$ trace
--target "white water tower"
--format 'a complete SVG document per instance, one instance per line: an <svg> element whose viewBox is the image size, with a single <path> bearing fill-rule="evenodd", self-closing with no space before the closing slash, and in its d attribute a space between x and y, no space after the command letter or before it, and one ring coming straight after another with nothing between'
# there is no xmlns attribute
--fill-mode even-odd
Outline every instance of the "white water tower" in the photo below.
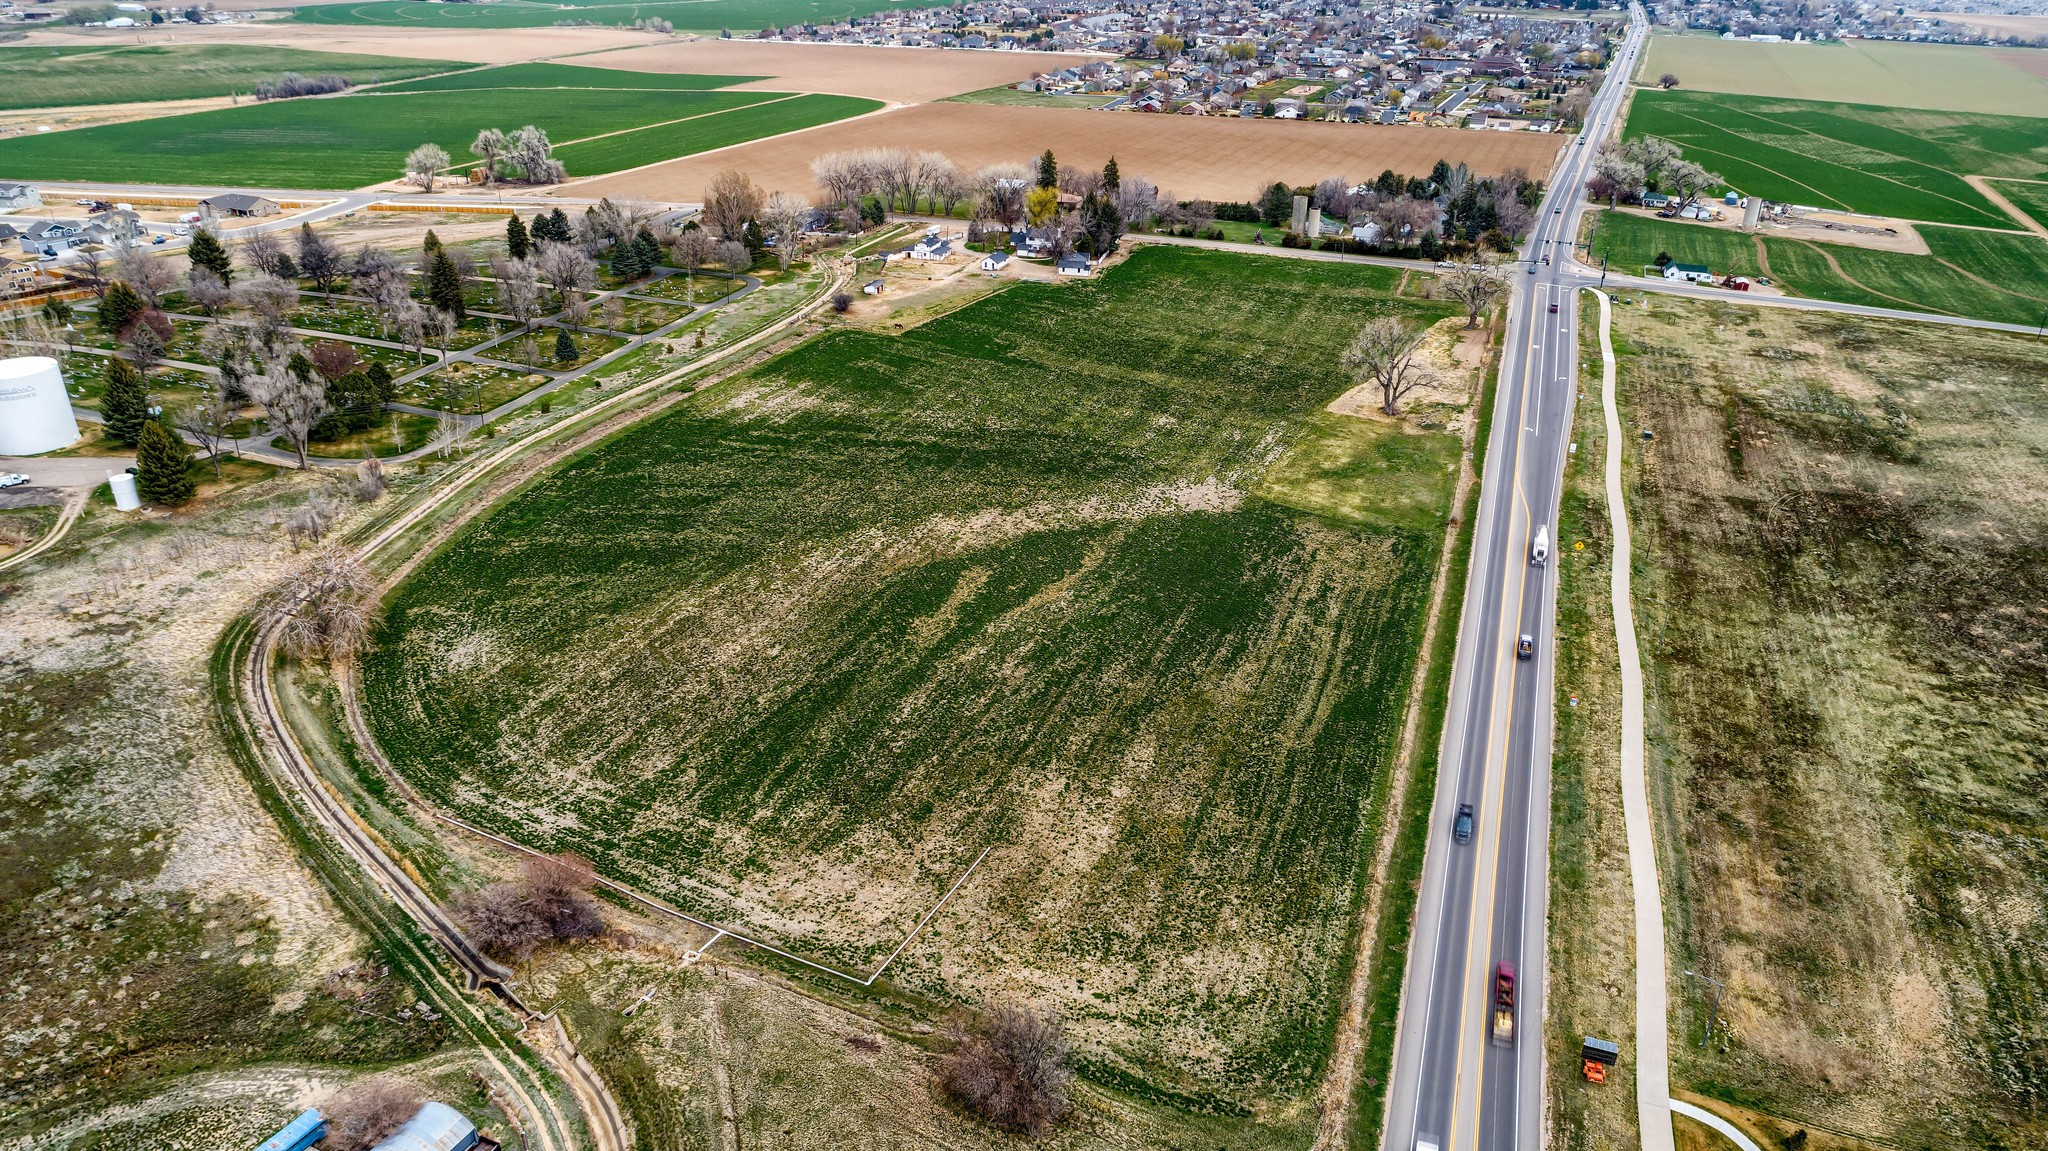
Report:
<svg viewBox="0 0 2048 1151"><path fill-rule="evenodd" d="M67 447L79 438L79 430L58 362L49 357L23 357L0 360L0 455L34 455Z"/></svg>

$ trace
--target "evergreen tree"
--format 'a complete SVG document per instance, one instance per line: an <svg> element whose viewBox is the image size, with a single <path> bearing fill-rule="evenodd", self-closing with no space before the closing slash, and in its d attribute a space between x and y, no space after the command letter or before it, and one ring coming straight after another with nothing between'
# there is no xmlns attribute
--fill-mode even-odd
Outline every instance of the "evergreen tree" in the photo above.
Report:
<svg viewBox="0 0 2048 1151"><path fill-rule="evenodd" d="M119 356L108 360L107 381L101 400L101 409L107 439L124 446L135 446L149 417L148 409L149 403L144 375L132 364Z"/></svg>
<svg viewBox="0 0 2048 1151"><path fill-rule="evenodd" d="M1451 168L1446 160L1440 159L1433 167L1428 177L1429 183L1440 189L1451 177Z"/></svg>
<svg viewBox="0 0 2048 1151"><path fill-rule="evenodd" d="M513 259L524 259L530 254L531 242L526 228L515 211L508 218L507 231L507 242L508 254Z"/></svg>
<svg viewBox="0 0 2048 1151"><path fill-rule="evenodd" d="M392 402L395 398L395 383L393 375L387 367L380 362L373 361L365 371L370 387L370 395L378 405Z"/></svg>
<svg viewBox="0 0 2048 1151"><path fill-rule="evenodd" d="M187 249L188 258L193 266L207 269L217 277L223 285L231 285L232 277L231 260L229 254L218 238L209 229L201 228L194 232Z"/></svg>
<svg viewBox="0 0 2048 1151"><path fill-rule="evenodd" d="M98 312L98 324L102 331L110 335L121 336L145 310L147 306L138 293L125 282L117 280L110 284L99 305Z"/></svg>
<svg viewBox="0 0 2048 1151"><path fill-rule="evenodd" d="M640 249L630 243L619 243L614 246L611 261L611 270L613 274L626 281L638 280L646 274L646 270L642 265Z"/></svg>
<svg viewBox="0 0 2048 1151"><path fill-rule="evenodd" d="M443 251L443 246L433 230L429 228L425 234L422 246L423 259L430 262L434 256Z"/></svg>
<svg viewBox="0 0 2048 1151"><path fill-rule="evenodd" d="M549 214L550 234L549 238L556 242L570 242L573 238L573 232L567 216L562 207L557 207Z"/></svg>
<svg viewBox="0 0 2048 1151"><path fill-rule="evenodd" d="M1440 238L1435 230L1431 229L1423 234L1419 243L1419 253L1423 259L1435 261L1442 258L1444 251Z"/></svg>
<svg viewBox="0 0 2048 1151"><path fill-rule="evenodd" d="M183 503L193 495L196 485L190 474L192 456L187 446L162 422L150 418L142 423L137 444L137 490L142 499L157 505L173 506Z"/></svg>
<svg viewBox="0 0 2048 1151"><path fill-rule="evenodd" d="M661 266L664 256L662 247L649 230L643 227L635 237L633 243L640 252L642 265L649 273Z"/></svg>
<svg viewBox="0 0 2048 1151"><path fill-rule="evenodd" d="M430 265L427 281L427 299L433 306L447 314L459 323L466 317L466 307L461 279L452 259L445 250L437 248Z"/></svg>
<svg viewBox="0 0 2048 1151"><path fill-rule="evenodd" d="M1280 227L1290 223L1292 215L1292 192L1285 184L1276 182L1267 189L1260 202L1261 218L1264 224L1271 227Z"/></svg>
<svg viewBox="0 0 2048 1151"><path fill-rule="evenodd" d="M576 346L567 329L558 327L555 350L555 358L562 363L572 363L578 358L578 352Z"/></svg>
<svg viewBox="0 0 2048 1151"><path fill-rule="evenodd" d="M1057 163L1053 152L1049 147L1038 160L1038 167L1037 186L1047 188L1057 188L1058 172Z"/></svg>
<svg viewBox="0 0 2048 1151"><path fill-rule="evenodd" d="M1112 156L1105 165L1102 175L1102 184L1104 189L1113 193L1120 189L1120 172L1116 159Z"/></svg>
<svg viewBox="0 0 2048 1151"><path fill-rule="evenodd" d="M759 260L762 256L766 249L766 237L758 222L750 219L746 225L742 236L743 242L755 260Z"/></svg>

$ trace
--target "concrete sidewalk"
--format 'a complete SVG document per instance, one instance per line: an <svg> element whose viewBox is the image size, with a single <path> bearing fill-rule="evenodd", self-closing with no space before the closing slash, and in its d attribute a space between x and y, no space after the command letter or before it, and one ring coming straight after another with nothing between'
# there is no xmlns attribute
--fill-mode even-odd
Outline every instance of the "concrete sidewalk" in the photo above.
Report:
<svg viewBox="0 0 2048 1151"><path fill-rule="evenodd" d="M1631 535L1623 498L1622 469L1624 446L1616 403L1616 362L1612 345L1610 297L1597 291L1602 356L1602 397L1606 436L1605 488L1613 542L1610 592L1623 689L1620 768L1634 908L1636 991L1636 1074L1638 1114L1643 1151L1673 1151L1668 1054L1667 966L1661 896L1647 792L1645 761L1645 696L1640 655L1632 607L1631 572Z"/></svg>

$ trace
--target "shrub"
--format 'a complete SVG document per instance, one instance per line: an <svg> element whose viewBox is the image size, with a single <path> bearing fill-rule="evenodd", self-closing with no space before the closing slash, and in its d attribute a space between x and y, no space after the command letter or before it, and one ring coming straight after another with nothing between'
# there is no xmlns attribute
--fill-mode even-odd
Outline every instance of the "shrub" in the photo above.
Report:
<svg viewBox="0 0 2048 1151"><path fill-rule="evenodd" d="M983 1119L1002 1128L1037 1135L1065 1117L1068 1111L1068 1048L1057 1020L1020 1007L1001 1005L981 1020L974 1031L956 1035L957 1048L940 1064L940 1080L947 1092Z"/></svg>
<svg viewBox="0 0 2048 1151"><path fill-rule="evenodd" d="M457 896L454 911L473 943L500 959L523 960L541 943L592 938L604 933L604 924L596 904L587 894L595 876L590 863L572 854L529 858L520 879L498 882Z"/></svg>
<svg viewBox="0 0 2048 1151"><path fill-rule="evenodd" d="M322 1104L321 1109L327 1118L327 1133L321 1144L323 1151L366 1151L388 1137L417 1113L426 1100L422 1092L410 1083L387 1075L375 1075L352 1084Z"/></svg>
<svg viewBox="0 0 2048 1151"><path fill-rule="evenodd" d="M831 301L831 306L835 313L843 314L849 310L854 301L853 297L848 293L842 291L834 294Z"/></svg>

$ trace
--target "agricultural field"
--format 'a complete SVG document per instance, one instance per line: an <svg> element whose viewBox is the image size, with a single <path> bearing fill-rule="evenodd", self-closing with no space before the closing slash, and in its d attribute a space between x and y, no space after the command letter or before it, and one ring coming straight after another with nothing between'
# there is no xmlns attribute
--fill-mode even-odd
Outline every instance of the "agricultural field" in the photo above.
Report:
<svg viewBox="0 0 2048 1151"><path fill-rule="evenodd" d="M1963 179L1968 175L2021 179L2048 179L2048 118L1942 112L1679 91L1637 91L1626 123L1627 136L1656 135L1678 143L1687 156L1723 176L1735 189L1772 200L1921 221L2006 229L2015 223Z"/></svg>
<svg viewBox="0 0 2048 1151"><path fill-rule="evenodd" d="M340 74L359 85L411 78L466 66L455 63L249 45L109 45L105 47L0 47L0 74L8 78L0 88L0 110L204 98L251 92L258 84L288 71L309 75Z"/></svg>
<svg viewBox="0 0 2048 1151"><path fill-rule="evenodd" d="M1117 97L1113 94L1073 95L1054 95L1018 90L1014 86L1004 85L949 97L948 102L1062 109L1099 109Z"/></svg>
<svg viewBox="0 0 2048 1151"><path fill-rule="evenodd" d="M1634 275L1662 253L1679 262L1703 264L1719 273L1766 277L1788 293L1843 302L1965 316L2019 324L2037 324L2048 311L2048 240L2026 233L1923 226L1918 230L1931 251L1925 256L1770 236L1757 237L1730 229L1656 219L1632 213L1600 212L1590 239L1593 258L1606 255L1613 270Z"/></svg>
<svg viewBox="0 0 2048 1151"><path fill-rule="evenodd" d="M1646 83L1667 72L1680 76L1682 90L1937 111L2006 115L2036 113L2048 102L2048 79L2011 62L2012 53L1993 48L1870 40L1802 44L1725 41L1713 35L1660 34L1652 35L1637 78Z"/></svg>
<svg viewBox="0 0 2048 1151"><path fill-rule="evenodd" d="M1142 1098L1300 1132L1330 1043L1364 865L1379 829L1374 787L1393 754L1460 449L1455 436L1322 411L1349 386L1335 363L1344 325L1299 325L1300 313L1447 315L1445 305L1394 295L1399 271L1147 247L1099 281L1019 285L900 334L835 331L685 401L674 411L585 452L476 523L394 591L363 684L374 730L399 769L441 805L541 848L575 846L612 875L706 917L861 976L877 967L957 880L960 891L889 967L872 994L934 1023L951 1003L1025 998L1064 1015L1090 1079ZM789 968L834 994L860 994L853 983Z"/></svg>
<svg viewBox="0 0 2048 1151"><path fill-rule="evenodd" d="M469 166L467 146L482 127L536 124L548 130L572 176L610 171L674 157L692 148L715 147L867 110L868 104L835 97L801 97L752 111L745 106L776 100L774 93L601 87L579 90L572 100L557 89L520 87L497 90L464 88L275 102L0 141L0 169L26 178L204 183L327 188L364 186L398 178L406 154L424 140L440 143L462 168ZM699 130L680 124L636 132L624 130L714 113L722 114ZM625 131L623 135L576 145L573 141Z"/></svg>
<svg viewBox="0 0 2048 1151"><path fill-rule="evenodd" d="M906 51L891 47L705 38L686 41L671 40L613 50L583 58L583 62L610 68L655 72L758 74L764 78L743 86L861 96L893 103L920 103L1027 79L1034 73L1081 65L1094 58L1083 54L1042 52Z"/></svg>
<svg viewBox="0 0 2048 1151"><path fill-rule="evenodd" d="M2032 182L2012 180L1998 180L1992 182L1993 188L2038 224L2048 228L2048 182Z"/></svg>
<svg viewBox="0 0 2048 1151"><path fill-rule="evenodd" d="M1458 129L1243 120L1235 118L1100 114L1070 109L935 102L890 111L834 126L833 131L760 140L701 159L686 159L591 182L582 188L583 195L644 199L698 199L710 178L723 168L738 167L766 188L817 195L809 165L822 152L870 147L902 147L942 151L966 170L1029 157L1052 146L1062 162L1098 168L1113 154L1124 173L1145 177L1181 199L1245 200L1278 179L1293 185L1312 184L1331 175L1367 180L1387 168L1422 176L1441 158L1490 176L1515 167L1537 174L1549 170L1563 139L1557 135L1521 132L1477 132Z"/></svg>
<svg viewBox="0 0 2048 1151"><path fill-rule="evenodd" d="M630 25L639 19L667 19L678 29L704 32L745 31L803 23L831 23L898 7L916 5L911 0L662 0L648 2L584 4L576 8L577 20L600 25ZM553 27L562 19L562 7L533 0L506 0L474 7L439 5L428 7L409 0L369 0L365 2L298 7L293 18L302 23L337 25L380 25L428 28L492 29Z"/></svg>
<svg viewBox="0 0 2048 1151"><path fill-rule="evenodd" d="M762 79L751 76L637 72L551 63L519 63L439 75L381 88L380 93L404 93L428 91L566 89L574 90L611 89L646 91L688 91L713 90Z"/></svg>
<svg viewBox="0 0 2048 1151"><path fill-rule="evenodd" d="M1658 298L1616 312L1623 426L1655 433L1631 444L1626 476L1639 556L1635 604L1648 678L1650 768L1671 930L1671 971L1698 970L1726 984L1716 1042L1700 1047L1709 1005L1706 985L1672 977L1673 1084L1774 1116L1904 1149L2036 1146L2044 1140L2043 969L2035 926L2048 899L2042 727L2048 708L2048 654L2038 620L2048 611L2048 504L2029 476L2048 447L2048 349L2031 337ZM1567 1025L1598 1026L1628 1005L1593 989L1626 984L1627 893L1598 894L1604 874L1626 875L1599 846L1616 729L1605 610L1604 519L1592 473L1567 496L1564 557L1560 688L1586 693L1583 709L1560 709L1559 764L1586 765L1588 808L1572 812L1571 771L1560 770L1558 836L1587 838L1558 857L1558 882L1590 878L1586 899L1558 904L1577 950L1560 947L1556 986L1585 988ZM1567 1147L1611 1147L1610 1123L1579 1124L1576 1084L1559 1118Z"/></svg>

